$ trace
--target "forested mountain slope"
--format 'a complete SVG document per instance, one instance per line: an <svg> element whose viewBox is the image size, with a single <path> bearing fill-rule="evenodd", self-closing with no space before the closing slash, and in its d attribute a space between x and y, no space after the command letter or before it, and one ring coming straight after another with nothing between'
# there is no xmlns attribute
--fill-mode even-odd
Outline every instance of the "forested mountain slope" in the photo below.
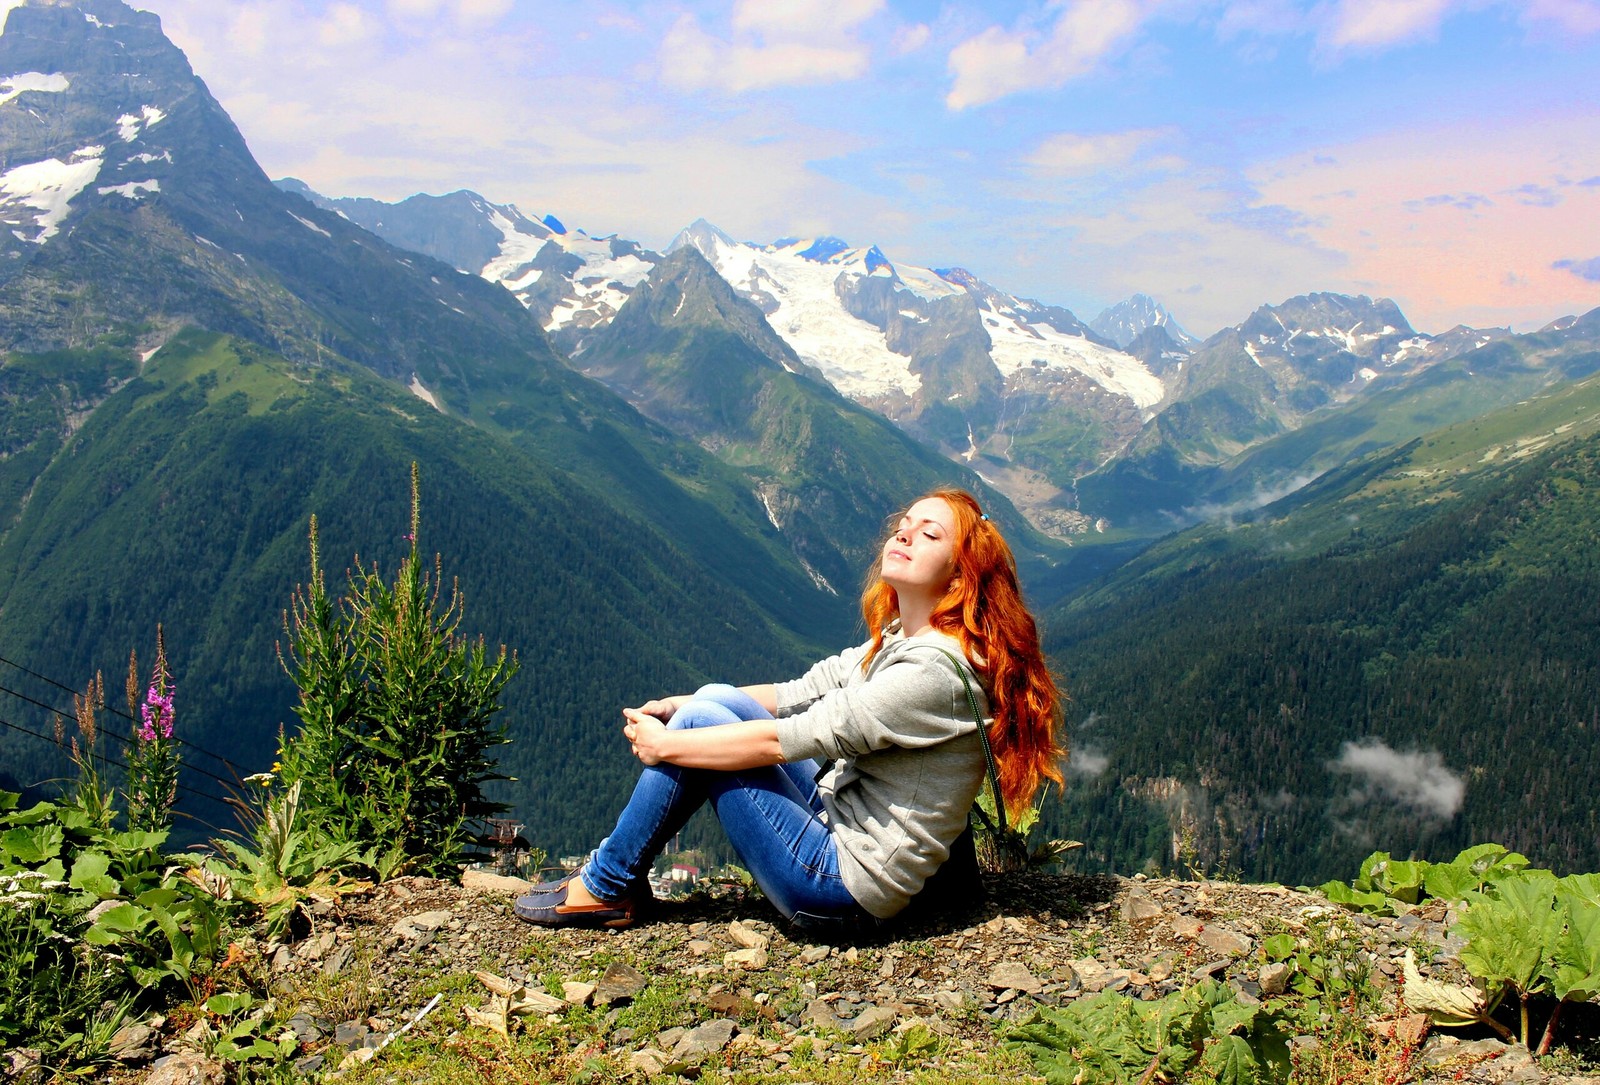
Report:
<svg viewBox="0 0 1600 1085"><path fill-rule="evenodd" d="M1279 393L1267 368L1270 337L1244 338L1245 327L1261 328L1261 313L1249 324L1217 334L1187 365L1182 394L1148 422L1143 432L1111 461L1076 482L1081 507L1094 515L1108 517L1120 530L1146 535L1208 518L1220 508L1250 508L1360 454L1510 405L1553 385L1585 377L1600 369L1600 309L1580 317L1563 319L1535 332L1513 335L1502 329L1460 329L1435 337L1414 337L1394 346L1395 335L1370 336L1369 351L1388 345L1388 352L1370 359L1342 350L1292 359L1304 369L1327 379L1309 382L1281 357L1272 368L1287 385L1296 380L1312 399L1285 416L1269 407ZM1323 351L1331 344L1326 336L1309 338ZM1353 383L1348 373L1358 366L1361 378ZM1336 395L1327 391L1328 379L1341 391Z"/></svg>
<svg viewBox="0 0 1600 1085"><path fill-rule="evenodd" d="M1084 596L1050 614L1049 643L1073 697L1075 761L1063 805L1049 808L1096 861L1122 870L1148 862L1171 867L1180 852L1241 869L1248 877L1304 881L1334 876L1373 847L1441 853L1465 843L1495 839L1556 867L1587 869L1600 860L1600 798L1592 789L1600 758L1600 382L1592 378L1358 460L1250 518L1195 529L1165 541Z"/></svg>
<svg viewBox="0 0 1600 1085"><path fill-rule="evenodd" d="M307 576L307 514L320 517L324 561L336 592L355 554L391 570L406 547L409 461L422 464L423 551L442 550L444 576L461 580L469 632L509 646L524 664L507 691L503 719L515 741L504 751L503 770L519 779L500 792L551 846L579 847L597 828L594 802L619 800L637 769L616 737L619 706L718 677L747 681L791 672L813 655L712 565L691 559L660 531L620 510L584 482L524 454L505 440L464 427L406 392L367 375L299 368L253 344L210 333L180 334L93 412L34 483L25 508L0 538L0 600L6 656L81 686L97 667L116 691L130 646L149 657L156 623L163 623L178 688L179 735L230 757L242 774L268 766L279 725L293 725L294 688L274 655L291 592ZM3 738L8 770L24 782L59 774L60 751L9 733ZM6 718L48 731L51 722L8 699ZM222 784L187 775L186 783L215 794ZM27 366L13 358L4 375Z"/></svg>

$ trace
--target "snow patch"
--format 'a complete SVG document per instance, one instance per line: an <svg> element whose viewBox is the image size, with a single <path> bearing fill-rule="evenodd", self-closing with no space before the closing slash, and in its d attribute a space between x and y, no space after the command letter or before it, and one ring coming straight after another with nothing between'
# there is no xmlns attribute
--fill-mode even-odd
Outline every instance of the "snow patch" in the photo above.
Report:
<svg viewBox="0 0 1600 1085"><path fill-rule="evenodd" d="M286 212L292 218L308 229L325 237L331 238L332 235L327 230L308 220L292 212Z"/></svg>
<svg viewBox="0 0 1600 1085"><path fill-rule="evenodd" d="M998 370L1009 380L1042 364L1048 368L1075 370L1108 391L1125 396L1142 410L1160 402L1165 393L1164 385L1141 361L1117 349L1103 346L1080 335L1061 332L1047 323L1029 324L1014 310L996 312L1000 322L990 321L991 357Z"/></svg>
<svg viewBox="0 0 1600 1085"><path fill-rule="evenodd" d="M85 12L83 14L86 21L91 25L95 27L104 29L109 28L109 24L103 22L90 13Z"/></svg>
<svg viewBox="0 0 1600 1085"><path fill-rule="evenodd" d="M123 114L117 118L119 136L125 142L130 142L137 138L142 129L152 127L166 118L166 114L156 106L144 105L139 114Z"/></svg>
<svg viewBox="0 0 1600 1085"><path fill-rule="evenodd" d="M766 493L758 490L757 493L767 517L774 527L782 531L782 525L777 516L769 498Z"/></svg>
<svg viewBox="0 0 1600 1085"><path fill-rule="evenodd" d="M54 158L13 168L0 176L0 211L19 205L38 211L33 221L39 231L36 236L29 238L20 230L13 229L13 234L23 240L41 244L58 232L59 224L69 211L71 201L96 179L103 161L102 157L75 157L68 163Z"/></svg>
<svg viewBox="0 0 1600 1085"><path fill-rule="evenodd" d="M170 151L163 151L160 155L145 152L132 156L126 163L150 164L159 161L164 161L170 164L173 160Z"/></svg>
<svg viewBox="0 0 1600 1085"><path fill-rule="evenodd" d="M1402 341L1392 355L1392 365L1407 360L1412 356L1425 354L1430 341L1425 337L1414 337Z"/></svg>
<svg viewBox="0 0 1600 1085"><path fill-rule="evenodd" d="M146 181L132 182L119 185L99 187L97 191L102 195L117 194L129 199L136 200L141 199L143 193L160 191L160 180L151 179Z"/></svg>
<svg viewBox="0 0 1600 1085"><path fill-rule="evenodd" d="M776 300L777 308L768 315L768 322L802 359L816 368L840 392L856 400L898 394L914 396L921 387L921 376L910 371L910 357L889 350L883 331L849 313L841 306L835 287L839 279L850 275L845 269L862 250L845 250L821 262L802 256L814 243L808 239L760 248L745 244L727 244L717 237L700 250L735 290L747 295L760 293ZM959 289L937 280L945 296ZM864 261L858 273L865 274Z"/></svg>
<svg viewBox="0 0 1600 1085"><path fill-rule="evenodd" d="M413 394L426 402L437 411L445 413L432 392L427 389L420 381L414 373L408 388Z"/></svg>
<svg viewBox="0 0 1600 1085"><path fill-rule="evenodd" d="M69 79L61 73L24 72L0 80L0 106L10 101L22 93L31 92L58 93L66 91L70 85Z"/></svg>
<svg viewBox="0 0 1600 1085"><path fill-rule="evenodd" d="M553 332L587 314L589 324L599 325L609 321L638 285L646 280L655 264L629 252L613 255L613 238L592 238L582 230L568 229L550 214L534 223L513 206L503 208L491 205L481 208L502 237L498 253L478 274L511 290L526 305L531 300L523 293L542 279L544 269L532 265L545 246L553 244L580 262L569 284L574 295L555 304L544 330Z"/></svg>

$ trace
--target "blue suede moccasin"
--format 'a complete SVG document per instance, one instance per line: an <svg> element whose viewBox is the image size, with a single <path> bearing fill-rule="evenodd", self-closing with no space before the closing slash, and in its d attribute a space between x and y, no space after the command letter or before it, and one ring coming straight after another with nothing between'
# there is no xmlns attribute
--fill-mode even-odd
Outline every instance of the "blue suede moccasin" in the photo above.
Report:
<svg viewBox="0 0 1600 1085"><path fill-rule="evenodd" d="M544 893L531 893L517 899L513 906L514 914L524 921L545 927L600 928L618 929L630 926L635 922L639 909L636 901L631 899L615 902L603 902L592 905L571 905L567 904L568 884L564 882L557 889Z"/></svg>

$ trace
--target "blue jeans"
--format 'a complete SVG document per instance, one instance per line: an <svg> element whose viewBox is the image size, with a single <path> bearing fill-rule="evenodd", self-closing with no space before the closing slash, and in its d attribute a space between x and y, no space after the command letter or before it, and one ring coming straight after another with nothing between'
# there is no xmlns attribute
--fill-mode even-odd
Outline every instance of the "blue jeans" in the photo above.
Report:
<svg viewBox="0 0 1600 1085"><path fill-rule="evenodd" d="M624 900L639 877L646 876L658 853L695 811L708 801L742 862L766 897L786 917L802 925L824 928L868 924L872 920L853 899L840 878L836 842L822 819L822 806L815 781L820 766L813 760L741 770L688 769L665 763L645 767L612 833L597 848L580 875L587 889L601 900ZM773 718L756 700L729 685L708 685L675 712L668 725L672 729L715 726L742 720Z"/></svg>

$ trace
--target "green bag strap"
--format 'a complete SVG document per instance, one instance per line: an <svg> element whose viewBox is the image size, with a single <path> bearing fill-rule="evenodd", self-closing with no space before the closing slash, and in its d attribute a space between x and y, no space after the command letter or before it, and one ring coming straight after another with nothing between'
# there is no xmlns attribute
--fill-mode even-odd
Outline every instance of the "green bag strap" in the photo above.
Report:
<svg viewBox="0 0 1600 1085"><path fill-rule="evenodd" d="M999 832L1007 832L1008 825L1005 807L999 784L995 758L967 671L961 660L949 650L937 645L931 645L950 659L962 681L969 707L972 712L985 759L989 784L994 801L999 823ZM996 828L981 807L975 804L974 808L992 834Z"/></svg>

